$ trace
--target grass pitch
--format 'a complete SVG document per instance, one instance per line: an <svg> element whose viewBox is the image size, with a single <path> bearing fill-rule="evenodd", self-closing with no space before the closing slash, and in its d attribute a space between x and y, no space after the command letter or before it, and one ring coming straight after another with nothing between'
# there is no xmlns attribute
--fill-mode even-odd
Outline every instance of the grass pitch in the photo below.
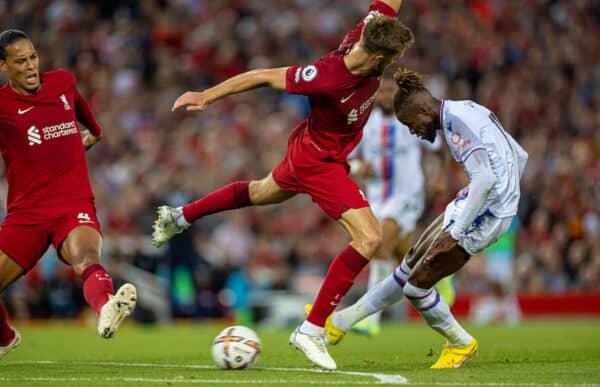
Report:
<svg viewBox="0 0 600 387"><path fill-rule="evenodd" d="M263 352L254 369L240 371L220 370L213 366L209 351L213 337L225 326L221 325L184 325L172 327L155 327L125 326L114 340L103 340L97 337L93 328L62 324L20 327L23 340L20 347L5 357L0 364L0 386L184 386L188 385L231 386L255 385L274 386L375 385L383 382L427 386L464 386L600 385L600 321L546 321L530 322L514 327L494 326L469 328L480 342L480 354L457 370L429 370L439 353L443 340L422 323L385 325L380 336L371 340L351 333L339 346L329 348L338 365L339 372L322 372L311 367L302 354L288 346L287 341L290 330L280 331L256 329L263 343Z"/></svg>

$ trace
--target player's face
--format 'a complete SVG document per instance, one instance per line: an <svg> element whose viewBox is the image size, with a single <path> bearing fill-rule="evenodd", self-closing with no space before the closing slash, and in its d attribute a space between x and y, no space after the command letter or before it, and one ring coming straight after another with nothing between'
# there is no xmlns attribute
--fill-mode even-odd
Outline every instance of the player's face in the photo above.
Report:
<svg viewBox="0 0 600 387"><path fill-rule="evenodd" d="M381 85L376 97L376 103L386 115L393 114L394 110L394 98L396 90L394 81L390 79L384 78Z"/></svg>
<svg viewBox="0 0 600 387"><path fill-rule="evenodd" d="M39 59L36 51L32 43L29 39L21 39L12 43L6 47L6 52L7 56L5 61L0 61L0 66L4 72L8 75L12 88L17 92L21 94L30 94L34 93L40 88L41 84L39 73Z"/></svg>
<svg viewBox="0 0 600 387"><path fill-rule="evenodd" d="M430 111L421 106L413 106L407 113L402 115L398 114L397 118L406 125L407 125L412 135L415 135L422 139L426 140L433 143L435 141L436 133L435 120Z"/></svg>

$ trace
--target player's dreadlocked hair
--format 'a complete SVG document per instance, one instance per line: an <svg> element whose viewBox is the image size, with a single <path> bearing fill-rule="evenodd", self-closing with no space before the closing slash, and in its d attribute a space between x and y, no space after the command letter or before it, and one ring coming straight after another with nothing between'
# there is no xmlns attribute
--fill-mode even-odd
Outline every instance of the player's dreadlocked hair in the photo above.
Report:
<svg viewBox="0 0 600 387"><path fill-rule="evenodd" d="M422 75L412 70L406 69L398 69L394 74L394 79L398 87L398 90L395 96L394 103L396 112L400 112L405 105L410 105L421 102L422 91L428 93L428 92L424 85Z"/></svg>
<svg viewBox="0 0 600 387"><path fill-rule="evenodd" d="M365 50L371 54L383 54L387 56L399 54L412 45L414 41L413 32L398 19L383 15L373 15L367 17L366 23L363 29L361 41Z"/></svg>
<svg viewBox="0 0 600 387"><path fill-rule="evenodd" d="M27 34L19 30L14 29L10 29L4 31L0 33L0 60L6 60L7 56L6 49L7 46L19 40L24 39L29 39Z"/></svg>

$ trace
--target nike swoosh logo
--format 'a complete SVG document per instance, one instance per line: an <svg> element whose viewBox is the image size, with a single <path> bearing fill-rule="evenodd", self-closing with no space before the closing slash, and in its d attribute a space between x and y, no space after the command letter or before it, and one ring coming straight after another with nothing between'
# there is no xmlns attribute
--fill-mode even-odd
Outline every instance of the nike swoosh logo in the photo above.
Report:
<svg viewBox="0 0 600 387"><path fill-rule="evenodd" d="M352 93L346 97L345 97L341 99L341 103L343 104L349 100L355 93L354 91L353 93Z"/></svg>
<svg viewBox="0 0 600 387"><path fill-rule="evenodd" d="M29 108L23 110L19 109L18 110L18 114L21 115L25 114L26 113L32 109L34 108L34 106L30 106Z"/></svg>

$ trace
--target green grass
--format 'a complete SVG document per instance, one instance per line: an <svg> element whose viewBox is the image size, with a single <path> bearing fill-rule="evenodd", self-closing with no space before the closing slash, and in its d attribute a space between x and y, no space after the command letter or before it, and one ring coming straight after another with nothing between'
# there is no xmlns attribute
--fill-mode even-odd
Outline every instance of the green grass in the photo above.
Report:
<svg viewBox="0 0 600 387"><path fill-rule="evenodd" d="M437 356L444 340L421 323L386 325L378 338L370 339L355 335L348 336L343 343L330 349L342 372L328 373L313 370L301 353L287 346L288 331L257 330L263 342L263 352L255 369L240 371L225 371L213 368L209 352L212 339L224 327L215 325L180 325L173 327L142 327L126 326L114 340L101 340L91 328L65 324L20 327L23 339L19 348L4 358L0 364L0 386L118 386L251 385L287 385L292 386L342 384L376 384L377 379L370 375L344 374L348 372L376 373L401 375L414 385L460 386L465 385L547 385L600 384L600 321L547 321L531 322L515 327L492 326L486 327L470 327L470 331L479 339L480 354L458 370L429 370ZM292 368L296 370L276 370L272 368Z"/></svg>

